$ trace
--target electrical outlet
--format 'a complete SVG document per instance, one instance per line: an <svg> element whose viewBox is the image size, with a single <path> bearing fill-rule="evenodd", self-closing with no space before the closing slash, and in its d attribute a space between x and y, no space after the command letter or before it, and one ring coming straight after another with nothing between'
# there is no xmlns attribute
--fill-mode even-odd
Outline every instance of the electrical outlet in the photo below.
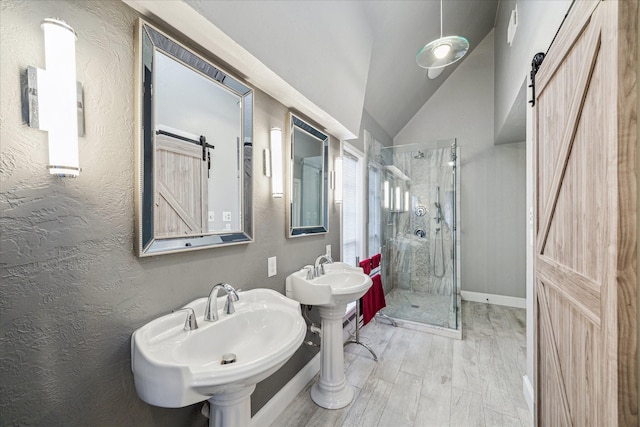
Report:
<svg viewBox="0 0 640 427"><path fill-rule="evenodd" d="M269 257L268 260L268 277L272 277L276 275L277 273L277 259L274 255L274 257Z"/></svg>
<svg viewBox="0 0 640 427"><path fill-rule="evenodd" d="M331 245L329 244L330 245L326 245L326 254L329 256L331 256Z"/></svg>
<svg viewBox="0 0 640 427"><path fill-rule="evenodd" d="M229 211L224 211L223 214L223 221L228 222L232 221L231 220L231 212Z"/></svg>

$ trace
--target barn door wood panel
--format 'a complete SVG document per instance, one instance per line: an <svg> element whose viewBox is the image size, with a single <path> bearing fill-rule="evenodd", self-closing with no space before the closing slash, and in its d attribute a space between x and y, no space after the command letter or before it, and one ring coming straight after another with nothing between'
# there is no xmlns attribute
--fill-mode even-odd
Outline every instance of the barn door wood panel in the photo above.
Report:
<svg viewBox="0 0 640 427"><path fill-rule="evenodd" d="M154 231L156 238L165 238L201 235L207 231L207 174L206 163L202 159L202 147L160 134L156 136L155 166L156 180L155 190Z"/></svg>
<svg viewBox="0 0 640 427"><path fill-rule="evenodd" d="M540 426L638 426L637 308L637 215L636 211L637 85L638 1L577 1L574 5L536 76L536 100L534 114L535 249L534 316L536 387L535 422Z"/></svg>

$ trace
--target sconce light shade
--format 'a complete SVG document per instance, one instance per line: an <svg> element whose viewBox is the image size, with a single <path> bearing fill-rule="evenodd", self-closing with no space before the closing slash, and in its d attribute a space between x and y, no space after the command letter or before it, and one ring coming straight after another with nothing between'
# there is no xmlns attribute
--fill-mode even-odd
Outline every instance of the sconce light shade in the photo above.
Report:
<svg viewBox="0 0 640 427"><path fill-rule="evenodd" d="M53 19L45 19L41 26L44 31L46 68L44 85L42 87L44 93L40 95L44 104L41 109L41 126L48 131L49 143L49 169L51 174L77 176L79 171L77 106L75 45L76 37L75 31L64 22Z"/></svg>
<svg viewBox="0 0 640 427"><path fill-rule="evenodd" d="M272 127L270 133L271 168L272 197L277 198L282 198L284 195L283 180L283 163L282 140L282 130L276 127Z"/></svg>
<svg viewBox="0 0 640 427"><path fill-rule="evenodd" d="M389 181L385 179L383 187L383 205L385 209L391 208L390 207L390 196L389 192L390 190L389 185Z"/></svg>
<svg viewBox="0 0 640 427"><path fill-rule="evenodd" d="M41 23L44 34L46 71L29 66L27 70L27 77L23 83L23 94L26 94L23 104L25 121L31 126L48 132L49 152L49 170L51 174L62 176L78 176L80 170L78 148L78 134L83 132L78 125L82 106L82 91L76 80L76 70L75 49L76 33L69 25L62 21L48 18Z"/></svg>
<svg viewBox="0 0 640 427"><path fill-rule="evenodd" d="M335 184L334 193L334 197L335 203L341 204L343 200L343 179L342 181L343 173L343 164L342 157L335 157L334 168Z"/></svg>

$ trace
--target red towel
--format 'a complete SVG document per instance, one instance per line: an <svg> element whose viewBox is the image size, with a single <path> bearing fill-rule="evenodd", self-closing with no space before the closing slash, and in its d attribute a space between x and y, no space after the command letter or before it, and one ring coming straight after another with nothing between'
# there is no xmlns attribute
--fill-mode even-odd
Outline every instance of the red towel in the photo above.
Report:
<svg viewBox="0 0 640 427"><path fill-rule="evenodd" d="M367 324L375 315L378 311L386 306L384 292L381 281L381 274L377 274L371 278L373 283L371 287L363 297L361 303L363 319L363 325Z"/></svg>
<svg viewBox="0 0 640 427"><path fill-rule="evenodd" d="M371 260L372 259L368 258L364 260L362 260L359 264L362 269L363 267L363 273L369 275L370 273L372 268L371 267Z"/></svg>
<svg viewBox="0 0 640 427"><path fill-rule="evenodd" d="M381 254L379 253L371 257L371 261L372 269L378 268L380 266L381 258Z"/></svg>

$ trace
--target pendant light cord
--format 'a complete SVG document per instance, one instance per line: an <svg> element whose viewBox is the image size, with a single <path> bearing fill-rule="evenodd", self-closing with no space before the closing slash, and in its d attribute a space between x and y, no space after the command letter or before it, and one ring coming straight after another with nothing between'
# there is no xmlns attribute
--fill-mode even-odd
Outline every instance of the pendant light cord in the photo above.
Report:
<svg viewBox="0 0 640 427"><path fill-rule="evenodd" d="M440 15L441 21L440 19L441 27L441 31L440 38L443 38L443 0L441 0Z"/></svg>

